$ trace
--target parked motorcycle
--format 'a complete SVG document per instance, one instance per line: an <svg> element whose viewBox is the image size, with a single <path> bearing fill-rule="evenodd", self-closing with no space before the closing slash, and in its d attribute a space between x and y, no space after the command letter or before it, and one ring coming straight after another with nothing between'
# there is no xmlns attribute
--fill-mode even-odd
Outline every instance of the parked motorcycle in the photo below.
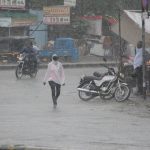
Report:
<svg viewBox="0 0 150 150"><path fill-rule="evenodd" d="M107 68L107 72L106 73L97 75L94 72L93 76L85 76L81 77L80 83L77 89L78 90L79 98L82 100L87 101L92 99L97 96L100 96L100 98L105 99L113 99L111 98L115 97L116 101L120 102L128 99L130 95L130 89L127 84L127 83L124 82L124 78L123 74L119 72L115 72L114 68L109 68L111 67L103 66Z"/></svg>
<svg viewBox="0 0 150 150"><path fill-rule="evenodd" d="M31 77L31 78L35 78L37 74L38 69L38 65L34 63L36 62L32 60L31 61L31 57L33 57L28 54L23 54L25 53L21 54L20 54L18 58L18 64L16 68L15 73L17 79L21 79L23 75L27 75Z"/></svg>

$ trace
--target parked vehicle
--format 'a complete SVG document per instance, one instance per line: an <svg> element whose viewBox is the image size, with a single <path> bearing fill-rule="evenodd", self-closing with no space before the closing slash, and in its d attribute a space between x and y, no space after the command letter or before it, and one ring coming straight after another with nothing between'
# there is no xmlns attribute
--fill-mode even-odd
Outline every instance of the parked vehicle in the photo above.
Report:
<svg viewBox="0 0 150 150"><path fill-rule="evenodd" d="M108 71L105 73L98 76L85 76L81 77L80 83L77 89L78 91L79 96L81 100L87 101L92 99L97 96L100 96L100 98L105 99L112 99L114 96L116 100L116 101L120 102L128 99L130 95L130 89L127 84L127 83L124 82L123 78L124 78L122 73L118 72L115 72L114 68L112 68L105 66L106 67Z"/></svg>
<svg viewBox="0 0 150 150"><path fill-rule="evenodd" d="M38 64L35 64L35 62L31 60L31 57L33 57L28 55L30 54L28 54L22 53L24 54L20 54L18 58L19 60L18 59L18 64L16 68L15 73L17 79L21 79L23 75L27 75L31 77L31 78L35 78L37 74L38 68Z"/></svg>
<svg viewBox="0 0 150 150"><path fill-rule="evenodd" d="M60 57L64 58L65 60L69 60L73 62L74 62L78 61L79 57L78 49L76 48L75 44L75 40L71 38L57 38L54 42L54 44L52 48L48 49L40 50L39 53L39 59L42 61L48 61L54 53L56 54Z"/></svg>

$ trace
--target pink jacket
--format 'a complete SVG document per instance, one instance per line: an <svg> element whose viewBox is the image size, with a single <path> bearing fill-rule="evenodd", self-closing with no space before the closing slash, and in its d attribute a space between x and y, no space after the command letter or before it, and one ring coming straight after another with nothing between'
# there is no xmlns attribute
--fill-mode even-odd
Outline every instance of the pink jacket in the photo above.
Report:
<svg viewBox="0 0 150 150"><path fill-rule="evenodd" d="M65 82L65 76L63 67L61 63L59 62L55 62L53 61L49 63L48 66L44 79L44 82L53 81L56 83L61 84L59 85L63 85Z"/></svg>

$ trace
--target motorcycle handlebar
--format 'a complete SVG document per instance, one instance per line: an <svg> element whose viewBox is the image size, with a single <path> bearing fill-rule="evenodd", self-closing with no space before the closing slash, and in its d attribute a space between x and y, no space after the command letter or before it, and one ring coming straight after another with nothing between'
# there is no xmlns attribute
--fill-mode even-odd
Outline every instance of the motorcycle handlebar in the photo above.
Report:
<svg viewBox="0 0 150 150"><path fill-rule="evenodd" d="M115 72L114 68L106 66L107 65L102 64L103 67L107 68L107 69L112 71Z"/></svg>

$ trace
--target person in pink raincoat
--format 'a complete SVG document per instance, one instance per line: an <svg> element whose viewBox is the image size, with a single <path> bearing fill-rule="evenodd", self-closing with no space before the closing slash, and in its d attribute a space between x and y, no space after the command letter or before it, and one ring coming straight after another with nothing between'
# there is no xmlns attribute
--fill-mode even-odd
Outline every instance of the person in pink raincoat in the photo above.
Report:
<svg viewBox="0 0 150 150"><path fill-rule="evenodd" d="M57 104L57 100L60 95L61 86L64 85L65 85L65 76L63 66L58 60L59 58L55 53L52 57L52 61L48 64L48 66L44 79L43 83L45 86L46 82L48 82L51 88L52 93L52 97L54 108L56 108Z"/></svg>

